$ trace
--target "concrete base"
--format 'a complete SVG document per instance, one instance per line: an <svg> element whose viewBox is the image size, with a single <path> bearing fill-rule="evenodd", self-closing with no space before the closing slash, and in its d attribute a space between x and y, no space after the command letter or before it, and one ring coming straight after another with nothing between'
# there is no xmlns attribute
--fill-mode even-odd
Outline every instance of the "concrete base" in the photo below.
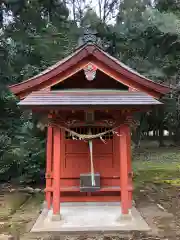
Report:
<svg viewBox="0 0 180 240"><path fill-rule="evenodd" d="M54 221L59 221L63 220L62 216L59 214L56 215L52 214L51 220Z"/></svg>
<svg viewBox="0 0 180 240"><path fill-rule="evenodd" d="M121 221L119 222L124 221L129 221L133 220L133 217L131 212L130 210L128 214L122 214L118 217L117 221Z"/></svg>
<svg viewBox="0 0 180 240"><path fill-rule="evenodd" d="M120 203L86 203L61 203L61 220L56 219L56 221L52 220L53 216L53 211L46 208L44 208L41 214L37 220L31 231L32 232L57 232L63 234L67 234L90 233L88 232L97 233L111 233L119 231L149 231L150 229L149 227L138 211L133 207L130 214L127 216L121 215Z"/></svg>

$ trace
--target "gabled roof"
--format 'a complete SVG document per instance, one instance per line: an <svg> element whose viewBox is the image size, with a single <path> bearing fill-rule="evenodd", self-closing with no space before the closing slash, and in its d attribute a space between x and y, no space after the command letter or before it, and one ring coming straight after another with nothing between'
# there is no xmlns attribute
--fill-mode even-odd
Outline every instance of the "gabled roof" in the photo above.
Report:
<svg viewBox="0 0 180 240"><path fill-rule="evenodd" d="M56 84L59 79L64 80L75 73L80 70L89 62L94 63L97 67L97 68L106 73L111 75L116 80L126 84L127 82L131 82L131 87L132 87L141 91L152 93L153 96L160 96L170 92L170 88L164 85L156 83L153 81L143 76L130 68L98 47L97 45L91 44L86 44L77 50L67 57L48 68L39 74L27 80L9 87L12 92L19 97L23 98L29 94L33 91L37 90L41 90L53 84Z"/></svg>
<svg viewBox="0 0 180 240"><path fill-rule="evenodd" d="M150 106L157 105L162 103L147 94L140 92L121 91L115 90L100 90L102 91L96 90L77 90L75 91L52 91L46 92L40 91L36 91L28 95L26 98L19 102L19 106L30 107L52 107L50 108L61 106L110 106L132 106L136 105L141 106Z"/></svg>

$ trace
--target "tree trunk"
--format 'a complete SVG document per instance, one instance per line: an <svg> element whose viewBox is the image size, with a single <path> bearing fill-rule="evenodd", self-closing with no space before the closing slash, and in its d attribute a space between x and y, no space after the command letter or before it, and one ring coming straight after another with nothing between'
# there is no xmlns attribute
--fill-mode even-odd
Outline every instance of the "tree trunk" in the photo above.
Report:
<svg viewBox="0 0 180 240"><path fill-rule="evenodd" d="M164 141L164 133L163 135L164 131L164 126L165 125L161 124L159 126L159 134L158 139L159 143L159 147L161 147L165 146Z"/></svg>
<svg viewBox="0 0 180 240"><path fill-rule="evenodd" d="M136 146L134 147L139 148L140 147L141 139L141 127L138 127L136 130L135 144Z"/></svg>
<svg viewBox="0 0 180 240"><path fill-rule="evenodd" d="M180 140L180 124L178 124L178 125L175 131L174 130L174 135L172 137L173 140L176 145Z"/></svg>

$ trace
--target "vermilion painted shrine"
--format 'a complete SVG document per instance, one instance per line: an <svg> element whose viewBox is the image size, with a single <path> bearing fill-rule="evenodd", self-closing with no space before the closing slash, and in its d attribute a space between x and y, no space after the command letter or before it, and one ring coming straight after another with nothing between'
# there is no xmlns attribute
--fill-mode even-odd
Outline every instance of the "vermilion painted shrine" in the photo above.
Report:
<svg viewBox="0 0 180 240"><path fill-rule="evenodd" d="M67 57L49 68L38 75L31 78L18 84L10 86L10 90L20 99L19 105L40 113L47 116L49 120L47 131L46 184L46 200L48 208L53 208L53 214L58 217L61 212L61 202L120 202L122 214L127 215L132 207L132 193L133 189L132 180L131 157L131 141L130 126L134 125L133 118L133 113L140 111L147 111L152 107L162 103L157 100L170 91L169 87L154 82L137 73L107 53L92 42L86 42Z"/></svg>

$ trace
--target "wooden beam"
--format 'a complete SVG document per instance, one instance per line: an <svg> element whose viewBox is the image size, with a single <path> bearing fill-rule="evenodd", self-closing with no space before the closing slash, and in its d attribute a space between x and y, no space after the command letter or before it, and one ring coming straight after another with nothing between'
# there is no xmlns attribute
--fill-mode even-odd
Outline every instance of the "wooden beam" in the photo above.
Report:
<svg viewBox="0 0 180 240"><path fill-rule="evenodd" d="M47 130L47 142L46 151L47 149L46 156L46 188L47 188L51 187L52 183L52 179L49 177L48 176L49 172L50 174L52 170L52 152L53 148L52 150L53 134L52 128L50 125ZM46 196L47 208L49 209L51 208L52 200L52 193L50 192L46 192Z"/></svg>
<svg viewBox="0 0 180 240"><path fill-rule="evenodd" d="M110 187L101 187L100 190L95 192L95 193L102 192L117 192L121 191L121 188L118 186L114 186ZM62 192L79 192L80 194L80 188L79 186L76 186L72 187L61 187L59 191ZM52 187L50 188L45 188L45 190L43 191L48 192L53 192L53 188ZM132 190L133 190L131 186L129 185L127 189L129 191L127 192L132 192Z"/></svg>
<svg viewBox="0 0 180 240"><path fill-rule="evenodd" d="M53 127L53 140L54 138L53 145L53 214L56 215L60 215L60 190L59 192L60 186L60 162L61 154L60 150L61 138L60 129L57 127Z"/></svg>
<svg viewBox="0 0 180 240"><path fill-rule="evenodd" d="M61 202L118 202L118 201L120 202L119 196L61 196Z"/></svg>
<svg viewBox="0 0 180 240"><path fill-rule="evenodd" d="M125 124L124 124L119 127L120 142L119 140L119 147L120 155L119 153L120 159L120 178L121 196L121 210L123 215L129 213L129 206L128 201L129 203L128 189L127 191L128 185L128 157L127 148L127 144L129 144L127 140L128 130L129 132L129 126Z"/></svg>
<svg viewBox="0 0 180 240"><path fill-rule="evenodd" d="M128 171L128 186L132 189L133 189L132 182L133 173L132 172L131 156L131 131L129 126L127 124L127 155ZM128 199L129 209L133 208L132 207L132 191L130 192L128 192L129 198L128 197L129 201Z"/></svg>

